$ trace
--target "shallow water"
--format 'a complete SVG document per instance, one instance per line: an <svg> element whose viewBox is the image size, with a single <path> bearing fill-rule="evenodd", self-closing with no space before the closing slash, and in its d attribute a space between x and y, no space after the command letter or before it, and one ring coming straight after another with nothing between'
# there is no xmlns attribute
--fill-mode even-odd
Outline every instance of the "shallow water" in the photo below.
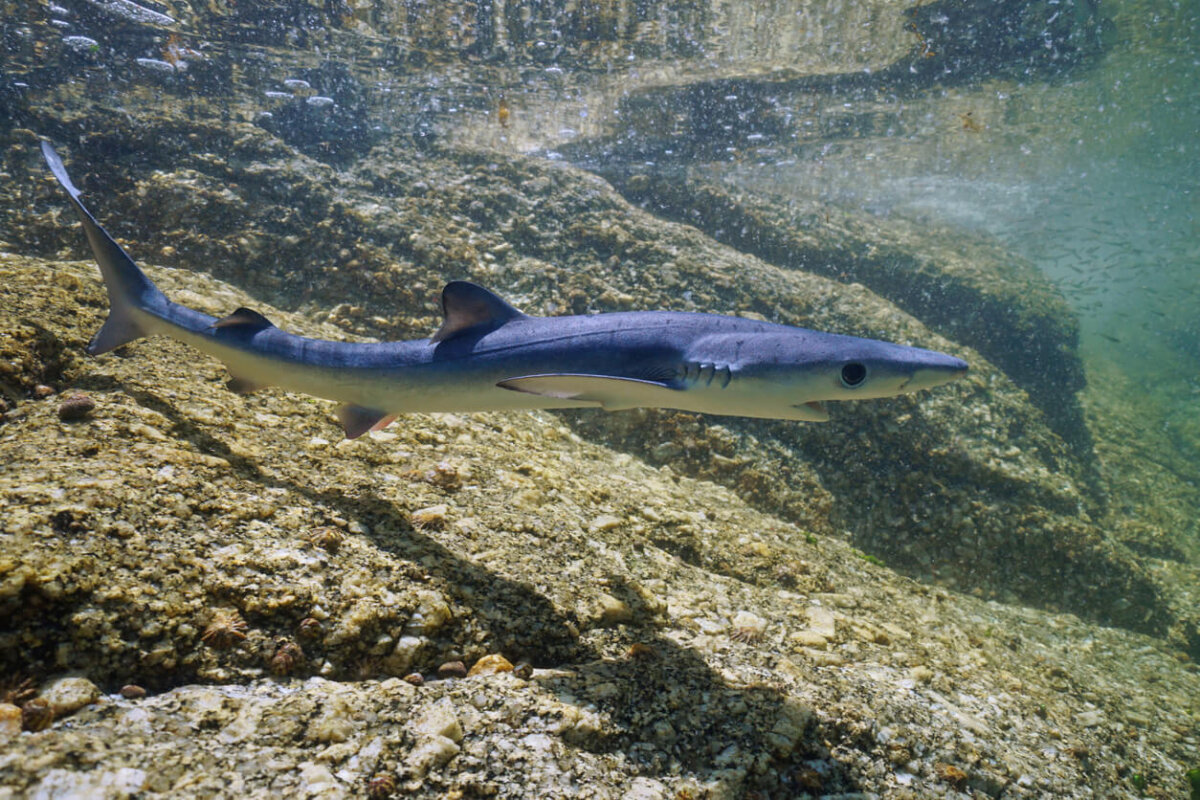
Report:
<svg viewBox="0 0 1200 800"><path fill-rule="evenodd" d="M259 606L260 576L283 597L302 562L331 629L371 620L369 634L304 644L327 660L303 674L359 684L398 637L419 642L387 669L435 675L440 661L504 648L564 670L638 649L642 635L713 680L707 659L753 645L756 675L772 681L803 661L803 684L840 697L840 677L864 665L917 709L942 704L963 686L921 687L933 677L912 654L952 644L945 673L972 679L998 753L1028 730L1066 730L1072 752L1052 784L1066 796L1127 790L1147 767L1125 749L1135 728L1172 757L1152 785L1179 788L1198 716L1187 699L1200 651L1196 577L1200 563L1200 206L1200 6L1164 0L943 0L910 9L887 1L513 2L70 0L0 3L0 132L4 133L2 249L61 261L86 254L34 149L37 137L54 140L98 219L154 271L172 297L216 315L247 302L313 335L415 339L438 329L437 287L458 277L491 282L529 312L551 314L660 308L736 313L943 348L974 359L968 378L910 399L844 405L827 426L634 413L411 418L387 432L344 444L326 406L273 392L245 399L222 392L223 368L170 344L89 361L72 315L99 316L103 299L87 268L64 268L43 294L24 292L21 320L8 320L1 386L5 451L20 464L7 497L48 572L78 549L166 564L204 543L172 598L170 633L143 624L137 575L100 635L87 626L105 601L71 584L85 613L52 638L5 620L6 667L43 674L75 667L111 683L131 669L157 689L195 682L249 684L263 672L263 653L203 645L209 604L241 605L260 648L294 635L309 600ZM679 619L632 620L618 595L644 560L655 560L653 586L753 587L755 614L771 612L770 642L734 607L695 611L683 596L635 601ZM1084 663L1101 627L1117 643L1105 674L1138 684L1139 709L1171 697L1165 720L1122 716L1120 696L1044 659L1057 647ZM404 634L410 596L426 597L432 580L464 623L435 642ZM1026 642L980 626L931 636L940 604L1001 620L1028 615ZM862 738L863 762L921 788L939 781ZM1116 663L1146 650L1171 666L1170 695ZM55 394L82 387L97 397L94 425L64 421ZM631 722L603 752L651 750L649 723ZM371 604L326 576L351 574L362 557L365 590L403 601ZM1034 786L1015 765L975 786L988 793ZM721 201L749 198L741 239L724 229ZM346 561L296 533L337 526ZM697 775L724 769L724 745L695 760ZM765 771L761 785L783 797L798 784ZM724 190L702 216L693 190ZM854 626L881 609L893 631ZM1087 787L1088 752L1110 772ZM215 590L193 576L235 575ZM825 787L872 790L870 777ZM1058 696L1063 706L1048 717L1041 698ZM1049 734L1021 744L1043 754ZM1009 664L1037 691L1026 697Z"/></svg>

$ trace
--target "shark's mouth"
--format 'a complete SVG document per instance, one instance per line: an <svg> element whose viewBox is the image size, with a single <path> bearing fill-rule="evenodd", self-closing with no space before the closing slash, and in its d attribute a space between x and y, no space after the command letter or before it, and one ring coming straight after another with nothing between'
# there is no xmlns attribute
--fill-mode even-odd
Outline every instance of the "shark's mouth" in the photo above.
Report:
<svg viewBox="0 0 1200 800"><path fill-rule="evenodd" d="M828 413L828 410L822 401L809 401L803 404L813 410L823 414Z"/></svg>

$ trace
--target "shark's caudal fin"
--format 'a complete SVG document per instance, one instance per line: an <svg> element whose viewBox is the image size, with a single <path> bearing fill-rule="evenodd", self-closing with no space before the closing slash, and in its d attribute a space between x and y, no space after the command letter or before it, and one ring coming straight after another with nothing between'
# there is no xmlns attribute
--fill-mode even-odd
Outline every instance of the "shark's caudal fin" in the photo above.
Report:
<svg viewBox="0 0 1200 800"><path fill-rule="evenodd" d="M117 243L105 232L79 200L81 192L74 186L59 156L48 142L42 141L41 147L44 158L54 176L67 193L81 222L103 276L110 304L109 316L86 349L93 355L102 354L143 336L145 332L138 323L132 311L152 303L166 302L165 297Z"/></svg>

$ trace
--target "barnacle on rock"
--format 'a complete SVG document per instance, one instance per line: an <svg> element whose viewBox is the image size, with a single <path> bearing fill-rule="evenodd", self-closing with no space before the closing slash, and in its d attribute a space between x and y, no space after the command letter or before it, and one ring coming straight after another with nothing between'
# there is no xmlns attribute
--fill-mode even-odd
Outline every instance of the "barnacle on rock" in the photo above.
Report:
<svg viewBox="0 0 1200 800"><path fill-rule="evenodd" d="M761 629L754 627L738 627L733 629L730 634L730 638L741 643L754 644L761 642L764 637L764 633Z"/></svg>
<svg viewBox="0 0 1200 800"><path fill-rule="evenodd" d="M269 668L272 673L279 676L285 676L291 674L305 659L305 654L299 645L287 639L280 639L276 644L276 649L269 662Z"/></svg>
<svg viewBox="0 0 1200 800"><path fill-rule="evenodd" d="M390 796L395 791L396 783L394 776L388 773L378 773L370 779L367 789L367 796L373 800L381 800Z"/></svg>
<svg viewBox="0 0 1200 800"><path fill-rule="evenodd" d="M55 718L55 713L52 705L45 698L35 697L22 705L22 726L24 730L34 732L44 730L52 724Z"/></svg>
<svg viewBox="0 0 1200 800"><path fill-rule="evenodd" d="M33 698L38 693L32 679L19 674L12 674L0 682L0 702L19 706Z"/></svg>
<svg viewBox="0 0 1200 800"><path fill-rule="evenodd" d="M324 634L324 624L319 620L312 617L305 617L299 624L297 630L299 636L304 639L313 640L319 639Z"/></svg>
<svg viewBox="0 0 1200 800"><path fill-rule="evenodd" d="M329 526L321 526L312 530L308 535L308 541L313 545L321 548L331 553L336 553L340 548L344 540L344 535L339 529Z"/></svg>
<svg viewBox="0 0 1200 800"><path fill-rule="evenodd" d="M215 649L227 649L246 638L245 632L249 627L236 610L219 610L214 615L212 620L206 627L201 636L202 642Z"/></svg>
<svg viewBox="0 0 1200 800"><path fill-rule="evenodd" d="M634 659L648 659L657 657L657 650L652 646L641 642L630 645L625 654L627 658Z"/></svg>

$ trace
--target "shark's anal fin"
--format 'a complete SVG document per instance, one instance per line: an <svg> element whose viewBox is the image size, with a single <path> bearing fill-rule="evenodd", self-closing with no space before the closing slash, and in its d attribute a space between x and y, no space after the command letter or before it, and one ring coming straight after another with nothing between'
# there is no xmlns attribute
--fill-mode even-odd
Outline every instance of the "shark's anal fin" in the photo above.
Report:
<svg viewBox="0 0 1200 800"><path fill-rule="evenodd" d="M339 407L338 412L338 417L343 427L346 438L354 439L370 431L379 430L387 426L395 417L389 413L351 404L346 404Z"/></svg>
<svg viewBox="0 0 1200 800"><path fill-rule="evenodd" d="M517 377L500 381L497 385L502 388L541 396L595 403L608 410L621 410L640 407L661 408L677 408L680 390L666 383L629 378L580 374L544 374Z"/></svg>
<svg viewBox="0 0 1200 800"><path fill-rule="evenodd" d="M454 281L444 287L441 298L444 317L443 324L431 339L433 343L441 342L473 329L493 329L512 319L526 316L497 295L478 285L463 281Z"/></svg>

